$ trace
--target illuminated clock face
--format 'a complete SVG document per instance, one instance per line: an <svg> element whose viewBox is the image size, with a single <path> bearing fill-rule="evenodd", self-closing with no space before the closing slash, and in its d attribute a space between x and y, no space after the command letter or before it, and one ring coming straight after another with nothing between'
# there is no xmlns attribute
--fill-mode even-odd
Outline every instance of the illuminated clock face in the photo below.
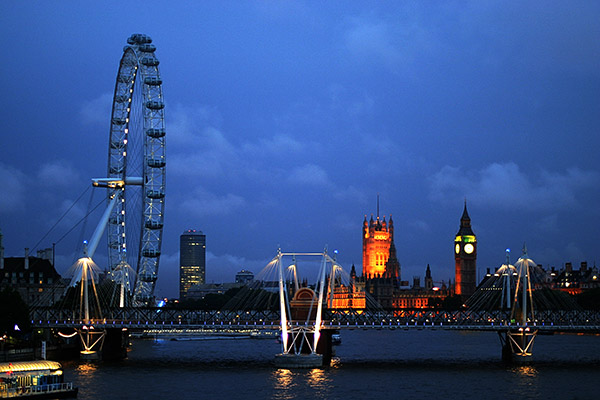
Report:
<svg viewBox="0 0 600 400"><path fill-rule="evenodd" d="M469 243L467 243L464 247L465 252L468 254L469 254L473 253L474 249L474 248L473 244Z"/></svg>
<svg viewBox="0 0 600 400"><path fill-rule="evenodd" d="M455 251L457 255L460 251L460 245L458 244L455 245Z"/></svg>

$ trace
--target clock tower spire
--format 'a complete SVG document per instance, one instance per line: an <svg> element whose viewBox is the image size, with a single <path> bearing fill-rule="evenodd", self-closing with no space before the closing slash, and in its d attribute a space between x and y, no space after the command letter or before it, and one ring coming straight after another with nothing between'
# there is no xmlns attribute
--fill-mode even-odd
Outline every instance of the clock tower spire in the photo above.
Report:
<svg viewBox="0 0 600 400"><path fill-rule="evenodd" d="M464 210L460 222L460 227L458 232L455 237L454 247L455 255L455 294L467 298L475 292L476 286L476 272L477 242L476 237L471 227L471 221L467 209L466 199L465 198Z"/></svg>

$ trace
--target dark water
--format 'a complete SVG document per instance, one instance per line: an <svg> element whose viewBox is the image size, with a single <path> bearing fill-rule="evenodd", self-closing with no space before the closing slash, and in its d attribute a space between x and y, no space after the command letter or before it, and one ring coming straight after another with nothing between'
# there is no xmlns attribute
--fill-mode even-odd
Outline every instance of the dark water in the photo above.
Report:
<svg viewBox="0 0 600 400"><path fill-rule="evenodd" d="M527 366L509 366L500 361L500 341L496 334L487 332L409 331L354 331L341 331L342 344L335 347L337 358L332 368L294 371L278 369L272 365L273 355L281 351L280 345L271 339L188 341L163 341L135 340L126 360L115 362L84 363L76 362L64 363L66 379L74 381L80 388L79 399L294 399L395 399L399 398L494 399L600 399L600 336L557 335L553 336L538 336L534 345L534 362Z"/></svg>

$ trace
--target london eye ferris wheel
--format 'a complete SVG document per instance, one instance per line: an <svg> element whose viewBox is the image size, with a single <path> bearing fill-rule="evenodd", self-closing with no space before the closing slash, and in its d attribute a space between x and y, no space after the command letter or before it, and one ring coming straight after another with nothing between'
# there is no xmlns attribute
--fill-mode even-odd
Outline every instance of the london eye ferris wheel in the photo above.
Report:
<svg viewBox="0 0 600 400"><path fill-rule="evenodd" d="M166 166L165 141L164 102L162 90L162 81L158 68L159 62L155 54L156 48L148 35L133 34L128 39L121 58L115 84L110 125L107 178L93 179L93 185L107 188L108 206L100 223L101 230L97 229L88 249L88 256L92 256L103 230L107 229L108 259L111 278L121 287L120 306L132 301L134 305L146 304L152 300L158 272L164 220Z"/></svg>

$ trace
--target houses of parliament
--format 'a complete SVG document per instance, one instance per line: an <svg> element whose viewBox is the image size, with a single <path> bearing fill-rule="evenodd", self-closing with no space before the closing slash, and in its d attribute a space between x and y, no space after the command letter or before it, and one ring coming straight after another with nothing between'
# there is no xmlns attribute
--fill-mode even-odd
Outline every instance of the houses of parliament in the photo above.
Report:
<svg viewBox="0 0 600 400"><path fill-rule="evenodd" d="M477 240L471 226L471 222L465 201L464 209L460 221L459 229L455 237L453 248L455 263L455 282L442 283L438 286L434 285L430 266L427 265L423 284L420 277L413 277L412 286L408 280L402 280L400 263L398 259L394 242L394 224L391 214L388 220L379 217L379 209L375 218L372 215L368 221L366 215L362 225L362 274L358 274L354 265L351 269L349 286L340 288L334 295L333 308L365 308L370 298L385 309L428 308L438 307L447 296L456 295L466 299L476 291L476 274Z"/></svg>

